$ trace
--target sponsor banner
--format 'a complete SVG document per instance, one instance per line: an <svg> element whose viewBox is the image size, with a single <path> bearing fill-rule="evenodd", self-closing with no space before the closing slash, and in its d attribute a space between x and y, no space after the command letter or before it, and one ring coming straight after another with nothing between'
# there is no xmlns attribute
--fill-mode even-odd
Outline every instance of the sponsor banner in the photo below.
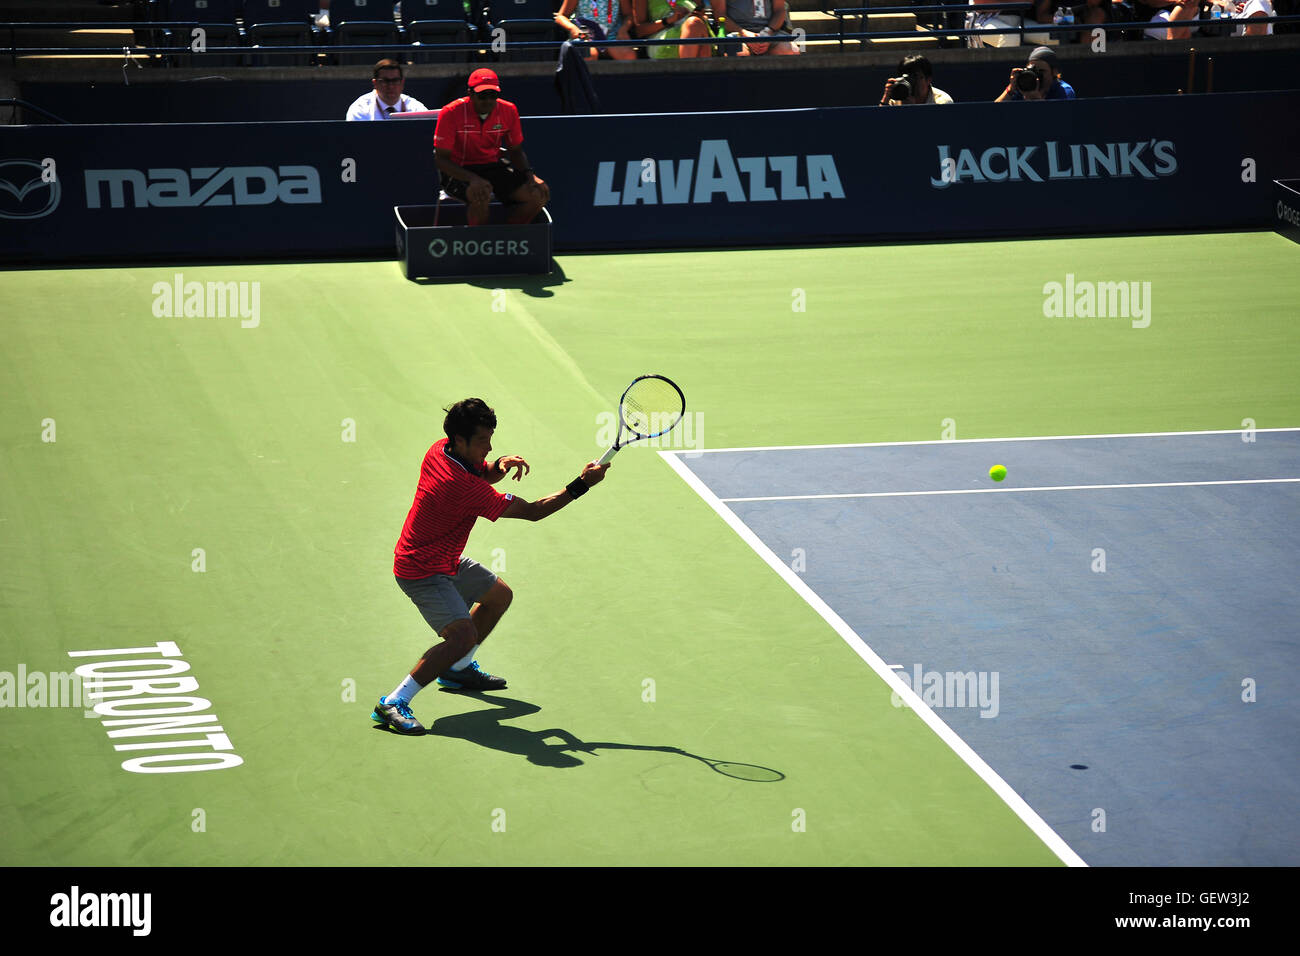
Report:
<svg viewBox="0 0 1300 956"><path fill-rule="evenodd" d="M1277 232L1295 242L1300 243L1300 178L1286 181L1274 181L1273 186L1273 201L1274 228Z"/></svg>
<svg viewBox="0 0 1300 956"><path fill-rule="evenodd" d="M899 108L857 107L757 112L523 118L528 158L551 186L552 244L557 249L769 244L833 240L971 237L1272 226L1277 216L1272 181L1300 176L1300 91ZM393 207L431 203L436 194L430 119L401 122L17 127L0 142L0 257L49 260L142 256L203 257L393 254Z"/></svg>
<svg viewBox="0 0 1300 956"><path fill-rule="evenodd" d="M973 237L1201 228L1267 227L1272 221L1271 179L1300 174L1300 127L1290 119L1300 110L1300 92L1281 92L895 108L861 107L746 113L551 118L524 123L529 158L551 185L556 247L772 243L885 238Z"/></svg>
<svg viewBox="0 0 1300 956"><path fill-rule="evenodd" d="M190 258L270 257L381 253L392 249L392 207L403 200L433 201L437 180L432 161L432 120L399 124L330 122L113 126L40 126L11 128L0 144L0 256L15 261L145 257Z"/></svg>
<svg viewBox="0 0 1300 956"><path fill-rule="evenodd" d="M541 275L551 272L550 220L544 209L533 224L513 225L504 223L466 226L462 207L448 203L440 211L434 206L402 206L395 209L397 254L407 278L457 278L511 275ZM501 219L501 208L493 204L494 219Z"/></svg>

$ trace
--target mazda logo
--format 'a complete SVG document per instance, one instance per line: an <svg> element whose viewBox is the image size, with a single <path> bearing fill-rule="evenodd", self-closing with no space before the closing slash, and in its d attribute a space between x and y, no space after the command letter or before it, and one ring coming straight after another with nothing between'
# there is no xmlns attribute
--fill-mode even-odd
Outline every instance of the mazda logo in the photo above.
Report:
<svg viewBox="0 0 1300 956"><path fill-rule="evenodd" d="M32 160L11 159L0 161L0 218L16 220L32 220L42 218L50 214L58 207L61 196L61 184L57 179L53 182L42 181L43 166L39 162Z"/></svg>

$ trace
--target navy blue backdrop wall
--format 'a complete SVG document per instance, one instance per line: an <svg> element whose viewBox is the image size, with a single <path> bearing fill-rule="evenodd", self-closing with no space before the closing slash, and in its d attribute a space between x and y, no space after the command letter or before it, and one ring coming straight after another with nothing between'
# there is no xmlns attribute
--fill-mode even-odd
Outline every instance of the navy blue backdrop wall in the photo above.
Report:
<svg viewBox="0 0 1300 956"><path fill-rule="evenodd" d="M940 110L853 107L779 112L524 118L528 157L552 186L556 249L779 243L827 240L993 236L1196 228L1269 227L1272 215L1271 180L1300 176L1300 92L1095 100L1030 104L961 104ZM316 123L19 127L0 138L0 255L10 261L151 257L274 257L389 254L394 249L393 205L432 202L437 191L431 153L432 119L377 124Z"/></svg>

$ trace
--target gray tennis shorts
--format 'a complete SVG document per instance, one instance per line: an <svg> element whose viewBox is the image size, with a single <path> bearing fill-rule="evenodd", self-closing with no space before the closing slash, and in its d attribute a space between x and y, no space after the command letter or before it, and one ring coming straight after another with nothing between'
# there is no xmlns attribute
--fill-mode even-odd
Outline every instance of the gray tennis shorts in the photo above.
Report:
<svg viewBox="0 0 1300 956"><path fill-rule="evenodd" d="M418 579L396 578L397 583L417 607L428 624L439 636L452 622L471 618L469 607L479 601L499 578L496 574L471 559L462 558L456 575L438 574Z"/></svg>

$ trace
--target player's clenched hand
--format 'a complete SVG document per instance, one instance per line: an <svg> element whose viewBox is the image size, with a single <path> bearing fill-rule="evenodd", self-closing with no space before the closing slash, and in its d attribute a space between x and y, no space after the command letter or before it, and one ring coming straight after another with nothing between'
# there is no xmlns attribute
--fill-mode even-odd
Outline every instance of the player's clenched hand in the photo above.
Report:
<svg viewBox="0 0 1300 956"><path fill-rule="evenodd" d="M513 477L517 481L521 480L522 476L530 472L530 468L526 460L519 456L502 456L499 460L497 464L504 476L509 476L510 471L513 469L515 473Z"/></svg>
<svg viewBox="0 0 1300 956"><path fill-rule="evenodd" d="M579 477L589 486L594 485L602 481L611 463L599 464L592 462L585 465Z"/></svg>

